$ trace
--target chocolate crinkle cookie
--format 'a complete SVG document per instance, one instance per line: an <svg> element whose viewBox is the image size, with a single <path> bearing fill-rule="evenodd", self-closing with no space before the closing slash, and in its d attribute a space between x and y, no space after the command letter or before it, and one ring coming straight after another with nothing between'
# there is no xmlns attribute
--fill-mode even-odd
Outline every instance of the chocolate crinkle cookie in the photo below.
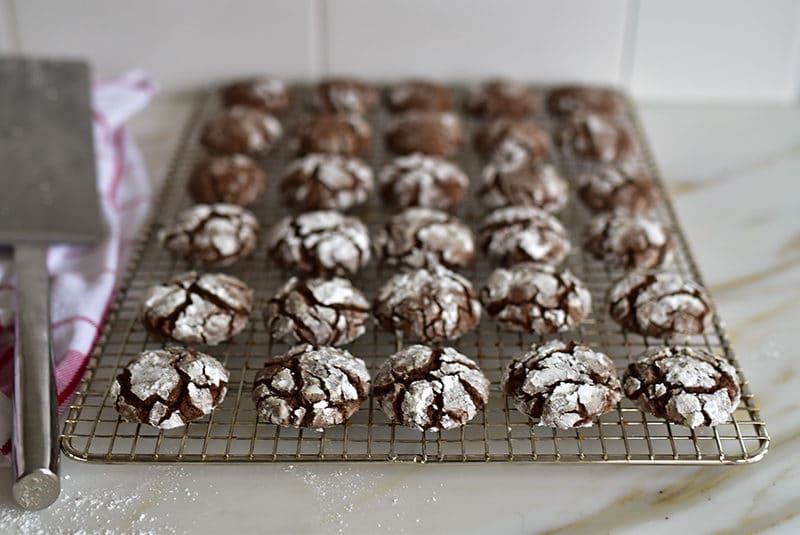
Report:
<svg viewBox="0 0 800 535"><path fill-rule="evenodd" d="M466 110L475 115L486 117L499 117L503 116L516 117L522 117L532 114L536 107L536 96L532 91L523 85L509 80L492 80L481 85L471 88L467 96L465 103Z"/></svg>
<svg viewBox="0 0 800 535"><path fill-rule="evenodd" d="M123 421L146 424L163 429L172 429L207 415L224 400L227 390L229 373L218 360L206 354L187 348L172 347L162 350L148 350L143 352L126 365L112 383L110 395Z"/></svg>
<svg viewBox="0 0 800 535"><path fill-rule="evenodd" d="M520 412L538 421L538 425L563 429L592 426L592 420L614 409L621 398L621 387L613 362L607 355L575 342L555 340L540 346L535 346L529 351L509 363L502 380L502 387L506 394L514 399L515 405Z"/></svg>
<svg viewBox="0 0 800 535"><path fill-rule="evenodd" d="M408 80L389 89L386 96L386 103L389 109L394 112L421 111L443 112L451 110L452 104L451 91L446 87L431 81L419 80Z"/></svg>
<svg viewBox="0 0 800 535"><path fill-rule="evenodd" d="M305 213L284 218L273 226L267 238L269 256L282 268L308 274L317 274L323 276L352 274L366 266L371 257L369 236L366 226L356 218L344 215L335 211L325 210Z"/></svg>
<svg viewBox="0 0 800 535"><path fill-rule="evenodd" d="M208 273L202 274L192 271L175 276L167 282L153 286L146 292L142 313L142 324L153 334L185 343L201 343L209 345L216 345L232 337L242 331L247 324L253 300L253 291L242 281L229 275Z"/></svg>
<svg viewBox="0 0 800 535"><path fill-rule="evenodd" d="M739 405L741 394L735 368L724 359L701 349L678 347L650 348L628 366L623 379L623 388L627 397L641 410L672 422L693 428L722 424L730 421L733 413Z"/></svg>
<svg viewBox="0 0 800 535"><path fill-rule="evenodd" d="M613 267L621 267L627 270L657 268L669 262L673 256L674 241L668 228L659 221L635 215L623 213L612 213L598 215L589 222L586 233L585 247L596 259L603 260Z"/></svg>
<svg viewBox="0 0 800 535"><path fill-rule="evenodd" d="M357 156L363 153L369 148L372 138L372 131L370 125L361 117L355 114L329 113L306 118L299 123L296 130L295 141L297 152L301 155L312 153L320 153L339 154L345 156Z"/></svg>
<svg viewBox="0 0 800 535"><path fill-rule="evenodd" d="M424 208L410 208L390 218L374 237L374 245L377 255L386 265L419 268L440 264L451 269L455 269L469 265L474 257L475 249L472 234L469 228L455 217L439 210Z"/></svg>
<svg viewBox="0 0 800 535"><path fill-rule="evenodd" d="M365 114L375 106L378 98L377 90L366 82L353 78L332 78L323 81L318 84L312 97L311 103L313 108L319 111L328 112Z"/></svg>
<svg viewBox="0 0 800 535"><path fill-rule="evenodd" d="M562 152L568 157L604 163L615 162L623 162L632 158L634 154L634 144L632 136L626 127L597 114L580 114L570 118L563 123L557 134L557 142Z"/></svg>
<svg viewBox="0 0 800 535"><path fill-rule="evenodd" d="M538 208L522 206L514 206L495 210L484 221L480 229L479 239L482 248L492 260L505 265L529 261L556 264L561 263L570 251L571 245L567 231L557 218Z"/></svg>
<svg viewBox="0 0 800 535"><path fill-rule="evenodd" d="M343 349L326 346L315 348L307 343L293 347L285 354L269 359L255 377L252 395L259 417L266 421L277 425L317 429L341 424L353 415L367 397L370 386L370 377L364 362Z"/></svg>
<svg viewBox="0 0 800 535"><path fill-rule="evenodd" d="M487 311L507 330L540 334L548 334L570 330L582 322L591 309L591 295L583 283L568 270L562 270L547 264L523 263L507 268L498 268L491 273L481 293L482 302Z"/></svg>
<svg viewBox="0 0 800 535"><path fill-rule="evenodd" d="M587 207L596 212L615 211L624 211L638 213L648 212L654 208L659 200L658 188L653 179L642 171L634 167L613 165L605 165L577 177L576 184L577 195Z"/></svg>
<svg viewBox="0 0 800 535"><path fill-rule="evenodd" d="M263 155L270 151L281 136L283 132L281 124L274 116L258 109L241 106L233 106L213 117L207 122L202 131L201 142L208 149L214 152L226 154L242 153L253 156Z"/></svg>
<svg viewBox="0 0 800 535"><path fill-rule="evenodd" d="M266 189L267 176L264 170L251 158L243 154L210 156L198 163L193 170L187 184L187 188L191 196L196 202L207 203L225 203L241 205L250 205L257 201Z"/></svg>
<svg viewBox="0 0 800 535"><path fill-rule="evenodd" d="M551 142L548 132L529 119L523 119L502 117L492 121L478 131L475 137L474 143L477 150L485 157L491 156L498 151L506 152L511 151L516 147L520 148L529 158L536 160L546 159L551 154Z"/></svg>
<svg viewBox="0 0 800 535"><path fill-rule="evenodd" d="M240 259L246 257L252 253L256 246L258 234L258 221L252 213L237 205L229 204L214 204L210 205L195 205L179 213L172 225L158 232L158 238L162 245L175 256L194 264L200 264L210 267L222 267L231 265Z"/></svg>
<svg viewBox="0 0 800 535"><path fill-rule="evenodd" d="M317 278L303 280L293 277L268 300L264 309L264 319L267 329L272 336L288 344L304 342L317 346L326 345L340 346L351 342L364 333L370 317L370 304L361 292L346 279L338 278L325 279Z"/></svg>
<svg viewBox="0 0 800 535"><path fill-rule="evenodd" d="M400 334L406 339L427 342L439 342L456 339L473 329L479 322L481 314L480 304L471 283L466 278L441 266L435 266L428 269L421 269L393 275L379 290L373 306L374 313L377 321L387 331Z"/></svg>
<svg viewBox="0 0 800 535"><path fill-rule="evenodd" d="M618 113L621 107L619 98L616 92L607 88L579 86L564 86L553 89L548 95L547 100L548 113L560 117L568 117L576 115L589 113L606 116L612 116Z"/></svg>
<svg viewBox="0 0 800 535"><path fill-rule="evenodd" d="M707 291L694 282L674 273L648 273L634 272L617 283L609 292L610 316L626 330L638 333L644 336L665 337L678 334L687 335L701 334L711 328L713 316L712 306Z"/></svg>
<svg viewBox="0 0 800 535"><path fill-rule="evenodd" d="M420 153L438 156L451 156L459 150L464 141L464 130L460 119L456 114L448 112L435 112L411 111L398 116L389 123L385 136L387 147L396 154L403 154Z"/></svg>
<svg viewBox="0 0 800 535"><path fill-rule="evenodd" d="M469 178L458 166L442 158L417 153L410 155L396 158L381 169L378 175L381 197L388 204L399 207L418 206L430 208L447 209L456 206L462 202L469 185Z"/></svg>
<svg viewBox="0 0 800 535"><path fill-rule="evenodd" d="M365 203L374 187L373 171L366 163L359 159L346 157L334 154L312 153L298 159L289 164L280 186L282 196L289 206L302 211L329 209L347 210L351 207Z"/></svg>
<svg viewBox="0 0 800 535"><path fill-rule="evenodd" d="M222 91L222 99L224 104L229 107L234 106L242 106L255 108L270 113L279 113L286 110L291 105L291 92L285 83L280 79L268 77L238 80L224 87Z"/></svg>
<svg viewBox="0 0 800 535"><path fill-rule="evenodd" d="M518 154L504 161L494 161L485 166L482 173L482 180L478 190L478 194L483 204L490 208L496 208L514 205L534 206L549 212L557 212L566 205L568 198L568 184L559 174L553 165L535 161L522 154Z"/></svg>
<svg viewBox="0 0 800 535"><path fill-rule="evenodd" d="M474 361L450 347L433 348L422 345L411 345L392 355L381 365L374 379L373 395L388 418L397 423L423 431L438 431L462 426L471 420L487 403L489 396L489 381Z"/></svg>

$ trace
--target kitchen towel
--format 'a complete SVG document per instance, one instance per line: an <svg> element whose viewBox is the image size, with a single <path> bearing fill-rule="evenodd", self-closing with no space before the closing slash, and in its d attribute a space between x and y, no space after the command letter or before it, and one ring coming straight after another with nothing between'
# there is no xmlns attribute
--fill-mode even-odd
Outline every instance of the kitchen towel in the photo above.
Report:
<svg viewBox="0 0 800 535"><path fill-rule="evenodd" d="M93 87L93 121L98 189L106 229L105 240L93 246L53 246L48 251L48 267L51 278L51 318L56 380L60 410L64 408L80 381L112 300L117 281L127 262L129 250L147 213L151 198L151 188L140 153L124 125L136 113L146 106L157 89L154 82L142 71L132 71L116 78L95 83ZM0 252L0 464L7 464L12 430L12 407L10 399L13 387L14 317L15 286L10 252Z"/></svg>

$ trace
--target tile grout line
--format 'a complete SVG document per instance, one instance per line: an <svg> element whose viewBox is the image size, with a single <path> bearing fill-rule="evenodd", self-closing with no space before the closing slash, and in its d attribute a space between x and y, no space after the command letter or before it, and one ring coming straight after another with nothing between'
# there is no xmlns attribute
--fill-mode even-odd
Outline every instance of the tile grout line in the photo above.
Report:
<svg viewBox="0 0 800 535"><path fill-rule="evenodd" d="M315 8L314 19L312 25L312 31L314 34L312 37L312 49L316 55L315 69L317 77L330 75L330 60L329 55L330 33L330 28L329 7L328 0L315 0L314 4Z"/></svg>
<svg viewBox="0 0 800 535"><path fill-rule="evenodd" d="M0 29L8 32L6 37L0 36L0 46L4 46L8 47L7 51L13 53L19 53L21 48L18 19L15 0L0 0Z"/></svg>
<svg viewBox="0 0 800 535"><path fill-rule="evenodd" d="M624 23L622 41L622 49L620 57L619 74L618 80L621 86L631 93L632 80L638 32L638 27L640 11L640 0L627 0Z"/></svg>
<svg viewBox="0 0 800 535"><path fill-rule="evenodd" d="M792 62L795 66L791 75L789 93L786 100L792 104L796 104L800 103L800 8L797 8L795 15L794 40L793 47Z"/></svg>

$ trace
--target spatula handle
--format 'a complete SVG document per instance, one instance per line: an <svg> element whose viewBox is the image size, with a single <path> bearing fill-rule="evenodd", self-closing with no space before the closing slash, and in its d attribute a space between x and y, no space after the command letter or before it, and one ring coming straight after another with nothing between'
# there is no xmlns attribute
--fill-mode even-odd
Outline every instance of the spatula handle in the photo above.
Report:
<svg viewBox="0 0 800 535"><path fill-rule="evenodd" d="M43 509L55 502L60 492L57 404L52 353L49 302L49 282L46 262L47 246L23 245L15 248L14 261L17 284L16 319L14 417L13 454L16 478L13 487L13 497L20 507L31 510Z"/></svg>

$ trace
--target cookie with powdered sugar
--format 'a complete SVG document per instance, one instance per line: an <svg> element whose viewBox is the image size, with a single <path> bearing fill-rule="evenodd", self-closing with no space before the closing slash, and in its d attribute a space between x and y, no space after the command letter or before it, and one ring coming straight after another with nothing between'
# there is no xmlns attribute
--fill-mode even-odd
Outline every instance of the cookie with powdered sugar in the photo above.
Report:
<svg viewBox="0 0 800 535"><path fill-rule="evenodd" d="M657 268L671 261L674 248L674 241L668 228L659 221L639 216L622 213L598 215L588 224L584 243L586 250L596 258L605 261L610 266L623 268L627 270Z"/></svg>
<svg viewBox="0 0 800 535"><path fill-rule="evenodd" d="M529 351L511 361L505 371L502 381L503 391L513 399L518 410L531 418L538 420L538 425L563 429L591 426L594 419L614 409L621 398L621 389L614 365L609 357L584 345L573 342L555 340L540 346L535 346Z"/></svg>
<svg viewBox="0 0 800 535"><path fill-rule="evenodd" d="M229 373L218 360L206 354L187 348L172 347L165 349L144 351L125 366L111 385L110 396L123 421L146 424L163 429L172 429L207 415L222 402L227 391Z"/></svg>
<svg viewBox="0 0 800 535"><path fill-rule="evenodd" d="M443 85L425 80L410 80L394 86L387 91L386 98L387 107L393 112L424 111L444 112L450 110L452 106L451 90Z"/></svg>
<svg viewBox="0 0 800 535"><path fill-rule="evenodd" d="M374 314L378 323L387 331L400 334L406 339L427 342L439 342L456 339L473 329L480 322L481 308L472 285L466 278L441 266L435 266L429 269L421 269L398 274L390 278L379 290L373 305Z"/></svg>
<svg viewBox="0 0 800 535"><path fill-rule="evenodd" d="M370 377L364 361L342 349L326 346L315 348L307 343L293 347L285 354L269 359L256 375L252 392L252 398L260 418L267 422L279 425L317 429L342 424L356 412L367 397L370 386Z"/></svg>
<svg viewBox="0 0 800 535"><path fill-rule="evenodd" d="M289 344L304 342L317 346L326 345L338 346L352 342L365 332L371 316L370 312L371 306L365 296L345 278L334 278L328 279L316 278L304 280L293 277L267 301L264 310L264 321L267 329L273 337Z"/></svg>
<svg viewBox="0 0 800 535"><path fill-rule="evenodd" d="M691 335L702 334L711 328L713 317L713 310L709 296L706 290L693 281L672 273L647 273L635 272L620 280L609 292L609 315L626 330L646 336L659 337L668 337L674 335Z"/></svg>
<svg viewBox="0 0 800 535"><path fill-rule="evenodd" d="M285 82L279 79L271 77L261 77L235 81L225 86L222 90L222 99L224 104L229 107L238 105L255 108L270 113L279 113L286 110L290 106L292 98L291 92Z"/></svg>
<svg viewBox="0 0 800 535"><path fill-rule="evenodd" d="M589 209L595 212L624 211L634 213L643 213L652 210L656 205L659 199L658 188L652 177L634 166L602 165L591 171L578 176L576 180L576 194Z"/></svg>
<svg viewBox="0 0 800 535"><path fill-rule="evenodd" d="M385 265L418 268L440 264L451 269L455 269L469 265L473 259L475 252L473 237L469 227L453 216L442 211L425 208L410 208L390 218L377 232L373 241L377 255Z"/></svg>
<svg viewBox="0 0 800 535"><path fill-rule="evenodd" d="M591 294L582 282L569 271L546 264L524 263L507 268L498 268L491 273L481 293L481 300L487 312L494 317L503 328L513 331L540 334L548 334L570 330L582 322L591 309Z"/></svg>
<svg viewBox="0 0 800 535"><path fill-rule="evenodd" d="M210 119L203 128L201 136L201 143L208 149L216 153L231 154L239 153L254 156L262 155L269 152L282 135L283 131L281 124L274 116L258 109L241 106L234 106L221 112Z"/></svg>
<svg viewBox="0 0 800 535"><path fill-rule="evenodd" d="M368 122L358 115L341 113L326 113L307 118L298 123L295 133L294 144L298 154L303 155L311 153L319 153L338 154L351 157L363 154L371 146L372 136L372 130Z"/></svg>
<svg viewBox="0 0 800 535"><path fill-rule="evenodd" d="M489 208L498 208L508 206L533 206L549 212L559 212L568 202L568 185L552 164L539 162L529 158L525 152L517 150L504 154L503 158L495 159L484 167L482 174L482 180L478 190L478 195L484 205Z"/></svg>
<svg viewBox="0 0 800 535"><path fill-rule="evenodd" d="M268 256L282 268L301 273L323 275L342 275L355 273L367 265L371 257L370 240L366 226L358 219L335 211L323 210L285 217L273 226L267 237Z"/></svg>
<svg viewBox="0 0 800 535"><path fill-rule="evenodd" d="M175 256L194 264L201 264L208 267L220 267L229 266L251 254L256 246L258 235L258 221L252 213L237 205L229 204L214 204L210 205L196 205L180 212L170 226L160 230L158 236L160 243Z"/></svg>
<svg viewBox="0 0 800 535"><path fill-rule="evenodd" d="M328 78L317 85L311 98L311 105L315 110L325 112L365 114L375 106L378 96L377 90L365 81L354 78Z"/></svg>
<svg viewBox="0 0 800 535"><path fill-rule="evenodd" d="M525 119L502 117L490 122L478 131L475 137L474 143L477 150L485 157L491 156L497 151L510 151L512 146L518 147L530 158L536 160L546 159L551 154L551 142L549 133L531 119Z"/></svg>
<svg viewBox="0 0 800 535"><path fill-rule="evenodd" d="M558 130L556 140L563 154L571 158L605 163L626 161L634 156L634 142L631 134L626 127L603 116L595 114L578 114L565 121Z"/></svg>
<svg viewBox="0 0 800 535"><path fill-rule="evenodd" d="M187 189L194 201L201 203L225 203L241 205L250 205L259 199L266 189L267 175L254 159L242 154L232 155L213 155L199 162L193 169L187 184Z"/></svg>
<svg viewBox="0 0 800 535"><path fill-rule="evenodd" d="M495 210L485 218L480 228L479 239L482 248L492 260L505 265L509 265L522 262L541 262L553 264L560 264L570 251L571 245L567 231L557 218L538 208L527 206L514 206Z"/></svg>
<svg viewBox="0 0 800 535"><path fill-rule="evenodd" d="M650 348L628 366L623 378L623 387L626 395L641 410L672 422L693 428L716 425L728 422L739 404L741 393L735 368L724 359L698 348L674 347Z"/></svg>
<svg viewBox="0 0 800 535"><path fill-rule="evenodd" d="M396 117L389 123L385 136L387 147L394 153L403 155L417 153L446 157L455 154L460 148L464 141L464 129L458 116L454 113L446 112L411 111Z"/></svg>
<svg viewBox="0 0 800 535"><path fill-rule="evenodd" d="M326 209L346 210L352 207L365 203L374 187L373 171L363 160L333 154L313 153L297 159L289 164L280 185L280 191L287 205L301 211L308 211Z"/></svg>
<svg viewBox="0 0 800 535"><path fill-rule="evenodd" d="M459 427L470 421L488 403L490 383L476 362L450 347L434 348L422 345L411 345L392 355L381 365L374 379L373 394L384 413L394 422L423 431L436 431Z"/></svg>
<svg viewBox="0 0 800 535"><path fill-rule="evenodd" d="M605 116L612 116L619 113L621 109L621 102L617 93L609 88L569 85L555 88L548 93L547 100L547 108L549 113L558 117L569 117L580 114L590 113Z"/></svg>
<svg viewBox="0 0 800 535"><path fill-rule="evenodd" d="M234 336L243 330L247 324L253 300L253 292L243 281L228 275L216 273L201 274L191 271L177 275L167 282L153 286L146 292L142 309L141 321L149 332L162 337L185 343L201 343L209 345L216 345Z"/></svg>
<svg viewBox="0 0 800 535"><path fill-rule="evenodd" d="M381 197L387 204L400 207L416 206L441 209L447 209L459 205L463 200L469 185L469 178L458 166L442 158L417 153L396 158L382 168L378 175Z"/></svg>
<svg viewBox="0 0 800 535"><path fill-rule="evenodd" d="M481 85L470 88L465 103L465 109L476 116L489 117L523 117L532 114L536 107L536 95L531 89L519 83L509 80L498 79L485 82Z"/></svg>

